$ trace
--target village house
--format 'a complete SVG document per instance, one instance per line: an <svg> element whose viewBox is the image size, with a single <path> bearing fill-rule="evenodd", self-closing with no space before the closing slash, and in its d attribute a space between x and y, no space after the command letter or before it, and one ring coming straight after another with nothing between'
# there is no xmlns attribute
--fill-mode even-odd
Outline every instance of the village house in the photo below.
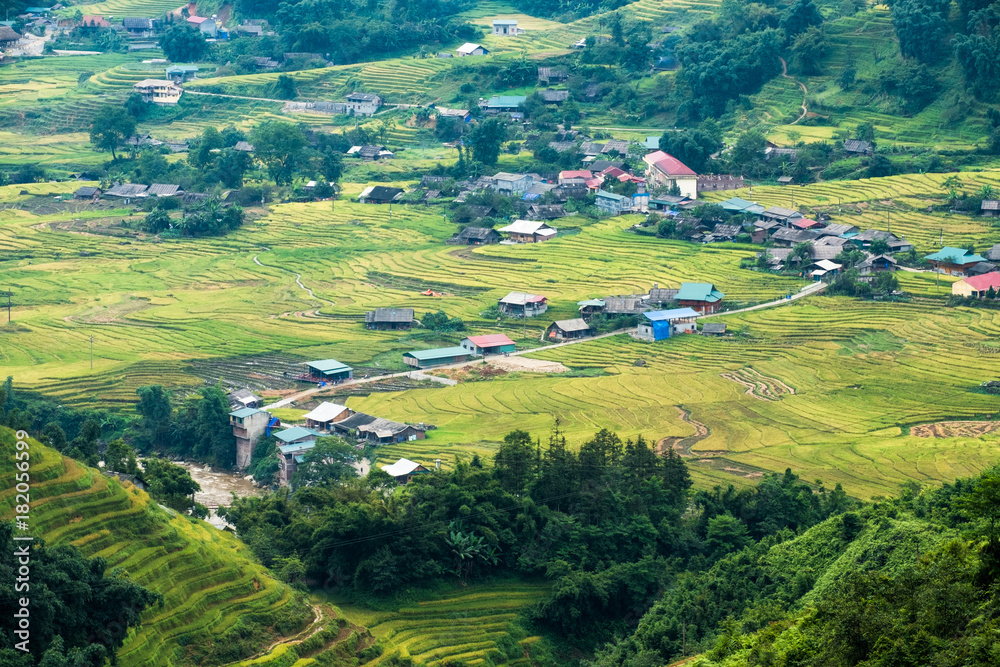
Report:
<svg viewBox="0 0 1000 667"><path fill-rule="evenodd" d="M543 295L537 295L518 292L512 292L498 300L498 307L501 313L509 317L522 318L539 316L547 311L547 298Z"/></svg>
<svg viewBox="0 0 1000 667"><path fill-rule="evenodd" d="M532 204L527 207L526 216L529 220L551 220L560 218L568 215L562 204Z"/></svg>
<svg viewBox="0 0 1000 667"><path fill-rule="evenodd" d="M184 191L176 184L165 184L153 183L148 188L146 192L147 196L160 197L178 196L184 194Z"/></svg>
<svg viewBox="0 0 1000 667"><path fill-rule="evenodd" d="M357 437L357 428L374 422L377 418L362 412L356 412L345 419L331 423L331 428L338 435L348 437Z"/></svg>
<svg viewBox="0 0 1000 667"><path fill-rule="evenodd" d="M660 150L644 155L643 159L647 166L646 171L646 178L651 188L677 188L680 195L686 196L694 200L698 197L697 178L695 172L685 165L678 159Z"/></svg>
<svg viewBox="0 0 1000 667"><path fill-rule="evenodd" d="M681 308L689 307L704 315L718 312L721 306L721 302L725 295L716 289L712 283L683 283L675 298Z"/></svg>
<svg viewBox="0 0 1000 667"><path fill-rule="evenodd" d="M722 175L697 175L697 192L714 191L723 191L744 188L744 180L742 176Z"/></svg>
<svg viewBox="0 0 1000 667"><path fill-rule="evenodd" d="M702 325L701 333L704 335L721 336L726 334L727 327L726 323L716 322L707 322Z"/></svg>
<svg viewBox="0 0 1000 667"><path fill-rule="evenodd" d="M997 265L993 263L983 261L985 262L980 262L974 265L967 270L967 276L977 276L991 273L997 270Z"/></svg>
<svg viewBox="0 0 1000 667"><path fill-rule="evenodd" d="M380 145L361 145L359 146L353 146L347 151L346 155L359 157L366 161L386 159L392 158L394 154L384 146Z"/></svg>
<svg viewBox="0 0 1000 667"><path fill-rule="evenodd" d="M803 217L790 223L792 228L803 230L812 230L817 231L824 226L821 222L808 218Z"/></svg>
<svg viewBox="0 0 1000 667"><path fill-rule="evenodd" d="M90 28L111 28L111 24L103 16L97 15L84 15L80 22L81 27Z"/></svg>
<svg viewBox="0 0 1000 667"><path fill-rule="evenodd" d="M1000 244L994 244L990 249L983 253L983 255L988 261L995 262L1000 262Z"/></svg>
<svg viewBox="0 0 1000 667"><path fill-rule="evenodd" d="M727 212L738 214L761 215L765 211L764 207L756 203L738 197L734 197L718 203Z"/></svg>
<svg viewBox="0 0 1000 667"><path fill-rule="evenodd" d="M342 421L355 413L345 406L324 401L320 405L306 414L303 418L306 423L306 427L315 431L326 432L332 432L332 425L336 422Z"/></svg>
<svg viewBox="0 0 1000 667"><path fill-rule="evenodd" d="M860 275L865 276L877 273L898 270L897 261L890 256L885 255L868 256L865 260L855 266L855 268Z"/></svg>
<svg viewBox="0 0 1000 667"><path fill-rule="evenodd" d="M542 66L537 68L537 74L538 82L543 85L548 85L552 83L557 83L570 78L566 70L561 68L547 67Z"/></svg>
<svg viewBox="0 0 1000 667"><path fill-rule="evenodd" d="M346 108L354 115L371 116L375 114L382 104L382 99L376 94L370 93L354 92L346 96Z"/></svg>
<svg viewBox="0 0 1000 667"><path fill-rule="evenodd" d="M114 185L103 194L107 197L115 197L123 199L125 204L129 204L132 199L144 198L148 196L147 194L148 186L142 184L120 183Z"/></svg>
<svg viewBox="0 0 1000 667"><path fill-rule="evenodd" d="M244 470L249 464L252 458L253 452L258 443L266 434L272 418L270 413L253 407L243 407L229 413L231 428L236 441L236 467Z"/></svg>
<svg viewBox="0 0 1000 667"><path fill-rule="evenodd" d="M414 310L410 308L378 308L373 311L367 311L365 318L366 328L370 330L407 330L411 328L415 320L414 315Z"/></svg>
<svg viewBox="0 0 1000 667"><path fill-rule="evenodd" d="M359 196L359 203L376 204L390 204L398 199L404 194L404 190L400 188L384 186L368 186Z"/></svg>
<svg viewBox="0 0 1000 667"><path fill-rule="evenodd" d="M353 372L352 368L334 359L327 359L306 362L307 370L305 375L302 379L315 382L340 382L353 378Z"/></svg>
<svg viewBox="0 0 1000 667"><path fill-rule="evenodd" d="M155 27L152 19L141 17L125 17L122 21L122 25L130 37L152 37L155 33Z"/></svg>
<svg viewBox="0 0 1000 667"><path fill-rule="evenodd" d="M174 65L166 68L166 78L176 83L181 83L195 79L199 67L192 65Z"/></svg>
<svg viewBox="0 0 1000 667"><path fill-rule="evenodd" d="M198 30L209 39L215 39L218 35L218 26L217 21L213 18L193 16L187 17L187 23Z"/></svg>
<svg viewBox="0 0 1000 667"><path fill-rule="evenodd" d="M794 179L790 176L778 176L778 185L791 185Z"/></svg>
<svg viewBox="0 0 1000 667"><path fill-rule="evenodd" d="M239 34L250 37L260 37L264 35L264 25L260 23L252 21L243 21L236 29Z"/></svg>
<svg viewBox="0 0 1000 667"><path fill-rule="evenodd" d="M818 239L821 236L816 232L809 230L801 230L793 228L782 228L777 229L771 236L771 239L776 245L790 247Z"/></svg>
<svg viewBox="0 0 1000 667"><path fill-rule="evenodd" d="M1000 295L1000 272L996 271L982 275L966 277L952 284L952 295L970 298L986 298L992 288L994 296Z"/></svg>
<svg viewBox="0 0 1000 667"><path fill-rule="evenodd" d="M818 281L837 276L841 272L842 265L827 259L820 259L804 268L813 280Z"/></svg>
<svg viewBox="0 0 1000 667"><path fill-rule="evenodd" d="M558 177L558 185L583 185L594 176L590 170L564 170L559 172Z"/></svg>
<svg viewBox="0 0 1000 667"><path fill-rule="evenodd" d="M229 405L235 409L244 408L258 408L262 407L264 402L262 398L256 395L248 389L243 388L234 391L227 394L227 398Z"/></svg>
<svg viewBox="0 0 1000 667"><path fill-rule="evenodd" d="M851 155L864 155L869 156L873 154L874 148L872 142L855 139L848 139L844 141L843 145L846 152Z"/></svg>
<svg viewBox="0 0 1000 667"><path fill-rule="evenodd" d="M416 368L421 369L464 362L468 360L470 353L466 348L459 346L411 351L403 354L403 362Z"/></svg>
<svg viewBox="0 0 1000 667"><path fill-rule="evenodd" d="M276 433L279 466L278 477L280 485L285 486L289 485L298 468L304 461L305 454L315 447L315 441L318 434L308 429L300 427L294 427L280 432Z"/></svg>
<svg viewBox="0 0 1000 667"><path fill-rule="evenodd" d="M798 150L794 148L784 148L771 145L766 147L764 152L765 160L785 160L789 162L796 162Z"/></svg>
<svg viewBox="0 0 1000 667"><path fill-rule="evenodd" d="M546 330L545 337L551 340L561 341L563 340L583 338L593 334L592 329L583 318L575 318L567 320L559 320L552 323Z"/></svg>
<svg viewBox="0 0 1000 667"><path fill-rule="evenodd" d="M254 152L254 146L245 140L241 140L236 143L233 147L234 150L242 152Z"/></svg>
<svg viewBox="0 0 1000 667"><path fill-rule="evenodd" d="M593 314L603 313L607 303L602 299L587 299L589 300L578 301L577 303L579 312L583 320L588 321Z"/></svg>
<svg viewBox="0 0 1000 667"><path fill-rule="evenodd" d="M769 222L774 222L785 227L790 227L793 222L804 217L802 214L794 210L777 206L772 206L763 211L761 214L762 221Z"/></svg>
<svg viewBox="0 0 1000 667"><path fill-rule="evenodd" d="M700 314L690 307L685 307L669 310L645 312L640 319L635 336L640 339L652 342L667 339L677 334L684 333L692 333L696 331L696 319Z"/></svg>
<svg viewBox="0 0 1000 667"><path fill-rule="evenodd" d="M487 55L489 52L486 48L481 45L473 43L466 43L455 50L459 57Z"/></svg>
<svg viewBox="0 0 1000 667"><path fill-rule="evenodd" d="M503 237L496 230L489 228L468 226L456 234L446 242L450 244L471 245L482 245L499 243Z"/></svg>
<svg viewBox="0 0 1000 667"><path fill-rule="evenodd" d="M508 235L508 241L515 243L535 243L545 241L555 237L558 231L543 221L537 220L516 220L513 223L498 230L500 232Z"/></svg>
<svg viewBox="0 0 1000 667"><path fill-rule="evenodd" d="M603 313L607 315L638 315L648 308L645 295L628 295L626 296L609 296L602 299L604 304Z"/></svg>
<svg viewBox="0 0 1000 667"><path fill-rule="evenodd" d="M493 114L500 113L514 113L519 111L521 105L526 101L527 97L522 95L494 95L488 101L481 100L479 106L487 113Z"/></svg>
<svg viewBox="0 0 1000 667"><path fill-rule="evenodd" d="M569 91L565 90L555 90L547 89L538 92L543 102L547 104L552 104L559 105L568 100L569 98Z"/></svg>
<svg viewBox="0 0 1000 667"><path fill-rule="evenodd" d="M143 103L152 103L162 105L172 105L177 104L183 92L182 88L172 81L168 80L145 79L134 84L133 88L141 97Z"/></svg>
<svg viewBox="0 0 1000 667"><path fill-rule="evenodd" d="M835 223L831 223L817 230L823 235L826 236L840 237L845 235L857 233L860 229L854 225Z"/></svg>
<svg viewBox="0 0 1000 667"><path fill-rule="evenodd" d="M99 188L91 186L82 186L73 193L73 199L77 200L96 199L100 197L101 191Z"/></svg>
<svg viewBox="0 0 1000 667"><path fill-rule="evenodd" d="M500 172L491 177L491 187L500 194L515 195L521 194L529 189L533 181L532 177L527 174Z"/></svg>
<svg viewBox="0 0 1000 667"><path fill-rule="evenodd" d="M492 354L504 354L516 351L515 343L504 334L490 334L488 335L482 335L466 337L460 342L460 346L469 351L472 355L479 356L484 356Z"/></svg>
<svg viewBox="0 0 1000 667"><path fill-rule="evenodd" d="M925 257L935 271L952 275L965 276L968 268L980 262L987 261L984 257L964 249L951 247L943 247L942 249Z"/></svg>
<svg viewBox="0 0 1000 667"><path fill-rule="evenodd" d="M412 481L413 477L418 475L431 473L428 469L419 464L404 458L400 458L397 462L389 465L382 466L382 470L394 478L397 484L404 485Z"/></svg>
<svg viewBox="0 0 1000 667"><path fill-rule="evenodd" d="M270 70L276 69L281 65L278 61L266 56L254 56L253 60L256 67L261 69Z"/></svg>
<svg viewBox="0 0 1000 667"><path fill-rule="evenodd" d="M619 215L633 212L633 201L631 197L617 194L603 190L598 190L595 194L595 206L602 211L612 215Z"/></svg>
<svg viewBox="0 0 1000 667"><path fill-rule="evenodd" d="M1000 216L1000 200L983 200L981 204L981 214L988 217L995 217Z"/></svg>
<svg viewBox="0 0 1000 667"><path fill-rule="evenodd" d="M410 425L381 418L377 418L369 423L358 426L356 430L359 439L377 442L379 444L391 444L426 439L425 429Z"/></svg>
<svg viewBox="0 0 1000 667"><path fill-rule="evenodd" d="M723 241L731 241L742 232L742 226L733 224L717 224L711 232L702 239L704 243Z"/></svg>
<svg viewBox="0 0 1000 667"><path fill-rule="evenodd" d="M525 31L518 27L518 21L515 19L494 19L492 22L492 34L495 36L516 36L521 34Z"/></svg>

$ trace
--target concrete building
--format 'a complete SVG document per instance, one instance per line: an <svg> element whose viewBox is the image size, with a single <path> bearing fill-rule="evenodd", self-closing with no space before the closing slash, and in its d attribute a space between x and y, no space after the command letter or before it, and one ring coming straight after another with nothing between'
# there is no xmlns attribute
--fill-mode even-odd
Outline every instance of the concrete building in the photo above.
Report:
<svg viewBox="0 0 1000 667"><path fill-rule="evenodd" d="M270 413L256 408L244 407L229 413L233 434L236 439L237 448L236 467L243 470L249 465L256 445L265 434L271 419Z"/></svg>
<svg viewBox="0 0 1000 667"><path fill-rule="evenodd" d="M382 99L377 94L369 93L355 92L350 94L346 98L346 106L348 111L356 115L371 116L375 114L382 104Z"/></svg>
<svg viewBox="0 0 1000 667"><path fill-rule="evenodd" d="M143 102L165 105L172 105L177 104L182 95L183 91L177 84L172 81L167 80L145 79L134 84L133 87L135 91L139 93Z"/></svg>
<svg viewBox="0 0 1000 667"><path fill-rule="evenodd" d="M696 320L700 313L691 308L680 308L671 310L655 311L643 313L638 325L636 337L640 339L652 342L666 339L680 333L694 333L696 329Z"/></svg>
<svg viewBox="0 0 1000 667"><path fill-rule="evenodd" d="M646 177L651 189L659 187L670 188L676 187L681 195L688 197L693 200L697 199L698 191L698 178L696 173L676 158L662 151L655 151L642 157L647 166L646 171Z"/></svg>
<svg viewBox="0 0 1000 667"><path fill-rule="evenodd" d="M495 36L516 36L523 33L524 30L518 27L518 21L515 19L494 19L492 22L492 34Z"/></svg>

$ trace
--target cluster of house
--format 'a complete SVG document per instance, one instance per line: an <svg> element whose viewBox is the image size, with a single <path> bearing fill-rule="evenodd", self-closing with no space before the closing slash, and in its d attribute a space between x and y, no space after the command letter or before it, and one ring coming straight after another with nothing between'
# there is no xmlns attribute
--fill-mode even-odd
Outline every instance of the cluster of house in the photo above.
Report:
<svg viewBox="0 0 1000 667"><path fill-rule="evenodd" d="M696 318L719 312L725 295L711 283L701 283L685 282L678 288L660 288L655 284L647 294L615 296L579 301L578 305L582 321L587 322L594 314L638 316L639 320L636 337L643 340L654 341L662 340L680 333L693 333L697 331ZM712 323L703 325L702 334L724 334L726 329L724 323ZM668 309L663 306L675 306Z"/></svg>
<svg viewBox="0 0 1000 667"><path fill-rule="evenodd" d="M118 183L104 191L94 186L82 186L73 193L73 200L97 202L103 197L117 199L128 205L134 200L152 197L180 197L182 203L187 205L199 203L209 198L209 194L190 192L185 192L178 184L164 184L154 183L149 185L129 183ZM231 191L222 197L222 206L231 204L231 197L237 191Z"/></svg>
<svg viewBox="0 0 1000 667"><path fill-rule="evenodd" d="M950 247L946 246L935 252L924 257L935 271L949 275L973 277L993 274L997 272L1000 261L1000 244L996 244L982 255L976 253L968 249ZM974 294L962 294L964 296L978 296Z"/></svg>

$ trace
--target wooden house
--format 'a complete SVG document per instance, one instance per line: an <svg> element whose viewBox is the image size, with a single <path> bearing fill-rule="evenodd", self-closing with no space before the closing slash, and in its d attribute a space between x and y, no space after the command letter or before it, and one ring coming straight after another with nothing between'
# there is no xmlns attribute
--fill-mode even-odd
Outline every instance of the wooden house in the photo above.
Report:
<svg viewBox="0 0 1000 667"><path fill-rule="evenodd" d="M537 295L519 292L510 292L509 294L498 300L498 307L501 313L509 317L523 318L534 317L545 313L547 309L547 298L543 295Z"/></svg>
<svg viewBox="0 0 1000 667"><path fill-rule="evenodd" d="M541 66L537 68L537 74L538 82L543 85L548 85L552 83L557 83L565 80L570 77L565 69L559 68Z"/></svg>
<svg viewBox="0 0 1000 667"><path fill-rule="evenodd" d="M515 343L504 334L490 334L486 335L472 336L464 338L459 344L473 355L478 356L485 356L491 354L502 354L516 351Z"/></svg>
<svg viewBox="0 0 1000 667"><path fill-rule="evenodd" d="M390 204L398 199L403 195L404 191L400 188L385 186L369 186L359 195L359 202L370 204Z"/></svg>
<svg viewBox="0 0 1000 667"><path fill-rule="evenodd" d="M482 245L499 243L502 238L499 232L490 228L468 226L448 240L449 244L469 245Z"/></svg>
<svg viewBox="0 0 1000 667"><path fill-rule="evenodd" d="M430 473L430 470L419 464L404 458L400 458L397 462L389 465L382 466L382 470L394 478L397 484L408 484L415 476Z"/></svg>
<svg viewBox="0 0 1000 667"><path fill-rule="evenodd" d="M427 368L464 362L468 360L470 353L466 348L459 346L413 351L404 353L403 358L404 363L419 369Z"/></svg>
<svg viewBox="0 0 1000 667"><path fill-rule="evenodd" d="M324 401L318 406L303 417L306 423L306 427L315 431L332 432L332 425L336 422L342 421L355 413L345 406Z"/></svg>
<svg viewBox="0 0 1000 667"><path fill-rule="evenodd" d="M870 256L856 266L855 268L860 275L870 275L875 273L898 270L897 261L889 255L878 255L876 256Z"/></svg>
<svg viewBox="0 0 1000 667"><path fill-rule="evenodd" d="M248 407L251 408L259 408L263 406L264 402L262 398L256 395L247 388L236 390L227 394L227 399L230 405L235 409Z"/></svg>
<svg viewBox="0 0 1000 667"><path fill-rule="evenodd" d="M568 320L561 320L553 322L546 330L545 337L550 340L560 341L564 340L581 338L589 336L593 334L592 329L583 318L575 318Z"/></svg>
<svg viewBox="0 0 1000 667"><path fill-rule="evenodd" d="M703 315L714 313L720 309L722 300L725 295L715 288L713 283L683 283L675 298L681 308L688 307Z"/></svg>
<svg viewBox="0 0 1000 667"><path fill-rule="evenodd" d="M964 276L970 267L982 261L987 261L984 257L964 249L951 247L943 247L942 249L924 257L936 271L952 275Z"/></svg>
<svg viewBox="0 0 1000 667"><path fill-rule="evenodd" d="M410 308L378 308L373 311L368 311L365 318L366 328L370 330L407 330L412 327L414 320L414 310Z"/></svg>
<svg viewBox="0 0 1000 667"><path fill-rule="evenodd" d="M568 215L562 204L533 204L528 206L526 213L526 217L531 220L548 220L557 219Z"/></svg>
<svg viewBox="0 0 1000 667"><path fill-rule="evenodd" d="M538 220L516 220L511 224L499 229L498 231L507 235L510 241L516 243L535 243L545 241L555 237L557 234L557 230L546 223Z"/></svg>
<svg viewBox="0 0 1000 667"><path fill-rule="evenodd" d="M379 444L389 444L426 439L426 431L422 428L381 418L377 418L369 423L357 427L356 431L358 439L373 441Z"/></svg>
<svg viewBox="0 0 1000 667"><path fill-rule="evenodd" d="M980 212L981 210L982 215L989 217L995 217L1000 216L1000 200L982 200Z"/></svg>
<svg viewBox="0 0 1000 667"><path fill-rule="evenodd" d="M872 155L874 151L874 147L873 143L868 141L855 139L846 139L843 144L845 152L851 155L864 155L868 156Z"/></svg>
<svg viewBox="0 0 1000 667"><path fill-rule="evenodd" d="M782 207L773 206L766 209L760 214L763 221L775 222L782 226L787 227L791 226L791 223L804 217L802 214L794 210Z"/></svg>
<svg viewBox="0 0 1000 667"><path fill-rule="evenodd" d="M589 299L577 302L578 308L581 316L586 322L593 314L603 313L606 305L605 301L601 299Z"/></svg>
<svg viewBox="0 0 1000 667"><path fill-rule="evenodd" d="M86 200L99 198L101 194L101 190L99 188L91 186L82 186L73 193L73 199L78 200Z"/></svg>

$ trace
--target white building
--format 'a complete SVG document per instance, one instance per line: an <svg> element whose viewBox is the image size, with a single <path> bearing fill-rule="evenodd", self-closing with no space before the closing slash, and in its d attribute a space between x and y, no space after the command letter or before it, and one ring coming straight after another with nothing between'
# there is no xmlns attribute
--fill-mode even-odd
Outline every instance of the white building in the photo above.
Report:
<svg viewBox="0 0 1000 667"><path fill-rule="evenodd" d="M677 186L680 195L693 199L697 199L698 190L697 185L697 174L678 159L662 151L655 151L644 156L643 159L647 166L646 171L646 176L650 189L655 189L661 187L671 188Z"/></svg>
<svg viewBox="0 0 1000 667"><path fill-rule="evenodd" d="M346 99L346 106L349 112L353 112L354 115L359 115L370 116L375 114L381 106L382 102L381 98L376 94L355 92L348 95Z"/></svg>
<svg viewBox="0 0 1000 667"><path fill-rule="evenodd" d="M179 100L183 91L177 84L172 81L167 80L145 79L134 84L133 89L140 94L143 102L169 105L176 104Z"/></svg>
<svg viewBox="0 0 1000 667"><path fill-rule="evenodd" d="M525 31L517 26L517 19L494 19L492 22L492 34L496 36L515 36L523 33Z"/></svg>
<svg viewBox="0 0 1000 667"><path fill-rule="evenodd" d="M488 54L488 50L481 45L473 43L465 43L455 51L460 57L467 56L475 56Z"/></svg>

